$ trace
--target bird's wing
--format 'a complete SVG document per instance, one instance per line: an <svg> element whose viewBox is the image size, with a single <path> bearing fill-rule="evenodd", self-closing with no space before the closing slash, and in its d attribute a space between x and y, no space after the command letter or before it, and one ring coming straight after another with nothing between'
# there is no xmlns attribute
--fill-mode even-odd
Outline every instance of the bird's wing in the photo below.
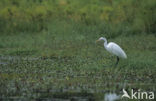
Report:
<svg viewBox="0 0 156 101"><path fill-rule="evenodd" d="M109 52L110 52L115 55L123 58L127 58L126 54L125 53L120 46L113 42L110 42L107 46Z"/></svg>

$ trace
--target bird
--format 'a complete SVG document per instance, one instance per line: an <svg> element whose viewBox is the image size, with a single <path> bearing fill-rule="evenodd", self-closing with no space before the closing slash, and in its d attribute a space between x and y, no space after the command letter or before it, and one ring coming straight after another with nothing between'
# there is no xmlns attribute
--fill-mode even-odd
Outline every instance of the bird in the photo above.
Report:
<svg viewBox="0 0 156 101"><path fill-rule="evenodd" d="M100 41L104 41L104 47L107 51L116 56L117 56L117 60L115 66L117 66L119 61L119 57L120 58L126 59L127 57L127 56L123 49L117 44L113 42L111 42L107 43L107 39L104 37L100 37L96 42Z"/></svg>

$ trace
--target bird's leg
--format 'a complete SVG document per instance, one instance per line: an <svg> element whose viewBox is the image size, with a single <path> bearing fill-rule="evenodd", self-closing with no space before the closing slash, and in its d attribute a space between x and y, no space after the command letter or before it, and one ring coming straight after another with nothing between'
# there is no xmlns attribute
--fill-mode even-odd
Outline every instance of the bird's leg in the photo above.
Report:
<svg viewBox="0 0 156 101"><path fill-rule="evenodd" d="M115 65L115 68L117 66L119 61L119 57L117 55L117 61Z"/></svg>

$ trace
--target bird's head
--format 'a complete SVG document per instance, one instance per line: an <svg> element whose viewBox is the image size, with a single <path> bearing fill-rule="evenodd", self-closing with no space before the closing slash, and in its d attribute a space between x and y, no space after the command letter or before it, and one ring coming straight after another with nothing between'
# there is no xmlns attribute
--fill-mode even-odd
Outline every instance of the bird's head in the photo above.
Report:
<svg viewBox="0 0 156 101"><path fill-rule="evenodd" d="M98 42L102 40L104 40L105 42L106 38L105 37L101 37L97 40L95 41Z"/></svg>

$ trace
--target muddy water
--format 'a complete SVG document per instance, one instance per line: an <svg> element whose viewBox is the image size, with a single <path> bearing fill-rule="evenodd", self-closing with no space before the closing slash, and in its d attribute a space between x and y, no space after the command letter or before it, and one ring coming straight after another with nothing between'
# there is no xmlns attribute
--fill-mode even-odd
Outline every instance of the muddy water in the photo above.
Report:
<svg viewBox="0 0 156 101"><path fill-rule="evenodd" d="M24 97L19 97L15 96L13 97L9 97L1 98L1 100L8 101L29 101L27 100L36 101L113 101L120 100L120 96L115 93L108 93L104 94L100 93L93 94L95 93L84 93L86 92L82 93L84 92L80 93L62 93L56 92L58 93L39 93L37 94L41 96L37 98L35 98L35 96L30 98Z"/></svg>

